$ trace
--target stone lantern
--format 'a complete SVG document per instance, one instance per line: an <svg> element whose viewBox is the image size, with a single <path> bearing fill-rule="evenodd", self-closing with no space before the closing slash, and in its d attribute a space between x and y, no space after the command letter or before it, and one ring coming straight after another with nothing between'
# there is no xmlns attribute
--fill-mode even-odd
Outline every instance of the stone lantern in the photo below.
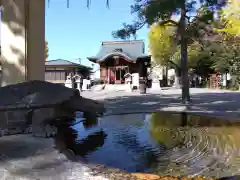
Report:
<svg viewBox="0 0 240 180"><path fill-rule="evenodd" d="M72 75L71 73L66 77L65 86L65 87L72 88L73 88L73 84Z"/></svg>
<svg viewBox="0 0 240 180"><path fill-rule="evenodd" d="M124 75L126 86L127 84L127 89L126 87L127 91L128 92L132 92L132 85L131 87L132 79L132 75L129 73L128 73Z"/></svg>
<svg viewBox="0 0 240 180"><path fill-rule="evenodd" d="M72 78L76 79L75 80L76 85L77 83L77 88L81 93L81 78L83 78L79 75L77 74L73 76Z"/></svg>

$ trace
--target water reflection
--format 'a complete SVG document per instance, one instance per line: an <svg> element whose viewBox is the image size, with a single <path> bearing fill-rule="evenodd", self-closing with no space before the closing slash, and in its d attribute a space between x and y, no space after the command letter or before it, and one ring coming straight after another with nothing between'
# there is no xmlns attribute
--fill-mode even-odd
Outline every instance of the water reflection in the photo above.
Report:
<svg viewBox="0 0 240 180"><path fill-rule="evenodd" d="M77 155L84 157L90 162L101 164L111 167L120 168L132 172L153 172L162 175L190 176L201 175L212 177L224 177L239 174L240 170L240 141L237 140L240 136L240 121L233 121L208 117L189 115L185 113L179 114L175 114L164 112L159 112L151 114L135 114L115 116L110 116L99 119L91 114L82 114L82 122L72 127L64 127L60 132L56 138L64 148L71 149Z"/></svg>
<svg viewBox="0 0 240 180"><path fill-rule="evenodd" d="M68 124L62 124L58 126L58 132L55 138L55 143L57 148L62 152L67 149L72 151L76 156L81 156L83 157L88 154L96 150L104 144L104 141L107 135L103 130L99 130L88 134L84 137L83 138L79 138L79 134L77 130L76 130ZM81 122L84 128L87 129L97 126L98 121L96 116L88 113L84 113L81 117L78 113L78 118L82 118L80 119L82 120L75 124L77 124Z"/></svg>
<svg viewBox="0 0 240 180"><path fill-rule="evenodd" d="M232 121L200 116L195 116L183 114L155 113L151 115L149 131L150 130L151 135L155 141L163 145L166 149L163 158L159 158L159 164L157 172L163 172L163 174L180 175L201 175L215 177L229 176L239 172L240 165L239 156L239 152L240 144L238 140L240 133L239 129L240 127L240 121ZM161 171L167 167L164 167L168 161L168 166L167 171ZM165 165L161 165L162 162Z"/></svg>
<svg viewBox="0 0 240 180"><path fill-rule="evenodd" d="M93 127L98 125L98 121L97 117L98 118L96 114L92 113L84 113L83 116L85 120L84 119L83 124L84 128L88 129L89 128L93 128Z"/></svg>

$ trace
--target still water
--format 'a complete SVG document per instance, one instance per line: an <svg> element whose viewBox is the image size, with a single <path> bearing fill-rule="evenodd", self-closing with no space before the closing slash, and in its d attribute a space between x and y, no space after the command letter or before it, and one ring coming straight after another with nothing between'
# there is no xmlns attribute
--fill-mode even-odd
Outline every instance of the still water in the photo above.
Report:
<svg viewBox="0 0 240 180"><path fill-rule="evenodd" d="M163 112L158 112L151 114L132 114L109 116L98 118L91 115L83 114L78 114L77 121L83 121L75 124L72 128L66 128L64 134L67 147L90 163L103 164L108 167L119 168L131 172L149 172L161 175L192 176L200 175L207 177L217 177L230 176L240 174L240 121L232 121L221 119L216 119L209 117L188 115L184 113L180 114L175 114Z"/></svg>

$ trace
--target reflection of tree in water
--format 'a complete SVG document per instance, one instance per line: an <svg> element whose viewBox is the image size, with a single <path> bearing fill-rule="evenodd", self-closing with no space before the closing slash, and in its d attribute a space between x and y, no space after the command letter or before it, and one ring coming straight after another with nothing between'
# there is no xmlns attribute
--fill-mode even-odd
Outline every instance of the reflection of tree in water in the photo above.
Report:
<svg viewBox="0 0 240 180"><path fill-rule="evenodd" d="M181 116L181 126L187 126L188 121L188 117L186 112L182 112L180 116Z"/></svg>
<svg viewBox="0 0 240 180"><path fill-rule="evenodd" d="M171 157L170 159L172 152L174 155L175 151L174 148L180 148L180 149L186 145L188 140L189 140L187 126L186 128L188 121L188 117L186 113L178 114L174 114L162 112L158 113L153 113L150 119L149 118L150 123L149 130L152 137L157 143L165 147L165 150L163 154L161 159L159 159L159 163L157 168L156 170L159 174L159 172L163 172L164 173L173 168L175 164L174 165L175 160L172 161Z"/></svg>
<svg viewBox="0 0 240 180"><path fill-rule="evenodd" d="M156 112L158 113L153 113L150 119L150 126L149 130L152 137L158 143L163 145L169 149L169 148L173 148L184 143L186 136L193 136L195 135L190 133L203 133L208 129L212 129L218 127L224 127L235 126L239 127L240 125L240 121L228 121L224 119L219 119L207 116L204 116L190 115L184 112L182 113L176 113Z"/></svg>
<svg viewBox="0 0 240 180"><path fill-rule="evenodd" d="M90 153L95 151L103 145L105 141L105 139L107 135L104 131L100 130L100 131L94 133L87 136L88 137L80 141L78 141L74 149L74 150L76 153L76 155L84 156Z"/></svg>
<svg viewBox="0 0 240 180"><path fill-rule="evenodd" d="M186 123L186 119L179 119L179 117L174 114L172 115L167 114L169 113L153 113L150 120L150 125L149 130L152 137L155 141L161 145L162 145L168 149L174 148L175 147L179 144L180 144L183 139L182 139L181 135L181 131L179 131L179 127Z"/></svg>
<svg viewBox="0 0 240 180"><path fill-rule="evenodd" d="M91 152L95 151L104 144L104 141L106 137L107 136L105 132L103 131L102 130L89 135L85 138L79 141L77 141L77 137L78 135L77 131L73 129L69 126L65 126L63 125L60 127L58 127L58 132L55 138L55 140L56 148L63 152L65 150L70 149L75 155L84 156L90 153Z"/></svg>
<svg viewBox="0 0 240 180"><path fill-rule="evenodd" d="M89 129L87 128L91 128L98 125L98 118L96 114L92 113L85 112L83 115L85 119L83 122L83 124L84 128Z"/></svg>
<svg viewBox="0 0 240 180"><path fill-rule="evenodd" d="M68 125L64 125L62 124L57 127L58 130L56 135L54 139L55 141L56 148L60 150L60 152L67 149L73 149L74 143L75 145L78 134L77 136L77 131L73 129Z"/></svg>
<svg viewBox="0 0 240 180"><path fill-rule="evenodd" d="M150 123L149 130L152 137L156 142L165 146L167 150L165 154L163 161L168 161L169 165L169 169L175 169L170 173L177 172L186 173L191 170L194 171L198 171L200 167L196 165L194 170L190 168L195 162L202 163L206 159L209 167L216 162L214 158L218 157L224 158L224 152L230 152L232 147L234 152L234 148L237 146L236 141L237 143L234 133L234 129L239 129L240 121L229 121L225 119L219 119L206 116L188 115L190 114L184 113L175 114L169 113L165 113L161 112L152 114L151 119L149 119ZM179 162L182 166L185 162L186 167L191 169L184 168L179 167ZM235 131L237 135L239 130ZM159 172L162 172L161 166ZM225 150L226 147L229 150Z"/></svg>

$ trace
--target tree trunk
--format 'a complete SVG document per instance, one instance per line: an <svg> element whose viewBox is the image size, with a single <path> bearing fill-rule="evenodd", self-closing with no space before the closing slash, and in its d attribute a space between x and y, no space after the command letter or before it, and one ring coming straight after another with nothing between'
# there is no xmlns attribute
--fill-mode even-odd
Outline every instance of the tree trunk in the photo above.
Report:
<svg viewBox="0 0 240 180"><path fill-rule="evenodd" d="M182 102L183 104L187 104L190 100L189 85L188 75L187 58L188 53L187 50L187 45L186 28L186 7L185 2L181 9L181 10L180 29L179 29L181 40L181 71L182 89Z"/></svg>
<svg viewBox="0 0 240 180"><path fill-rule="evenodd" d="M165 86L168 87L168 65L166 65L165 68L165 75L166 77Z"/></svg>
<svg viewBox="0 0 240 180"><path fill-rule="evenodd" d="M168 86L168 69L166 64L164 67L163 65L163 86L166 87Z"/></svg>

